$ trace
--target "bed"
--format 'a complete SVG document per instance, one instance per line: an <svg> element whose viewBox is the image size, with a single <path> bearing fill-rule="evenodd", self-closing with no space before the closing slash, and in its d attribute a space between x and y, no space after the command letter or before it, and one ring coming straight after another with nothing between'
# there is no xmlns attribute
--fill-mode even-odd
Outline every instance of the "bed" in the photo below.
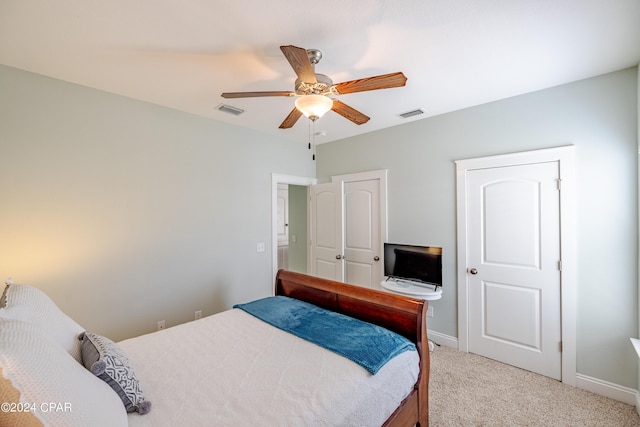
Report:
<svg viewBox="0 0 640 427"><path fill-rule="evenodd" d="M103 425L107 426L218 425L343 425L428 426L429 351L426 336L426 301L410 298L281 270L276 276L274 296L245 304L203 319L116 343L85 330L57 308L47 296L36 288L23 285L8 285L0 302L0 403L0 425ZM335 322L346 322L356 336L369 328L384 328L380 333L403 337L396 342L409 341L412 347L387 356L383 362L362 364L358 357L381 352L366 350L355 357L331 350L331 345L312 343L277 324L283 318L287 326L324 325L325 317L293 321L287 316L317 312ZM134 383L139 401L126 400L125 391L110 383L115 377L104 379L111 359L104 357L103 347L114 349L113 360L122 354L127 369L134 371ZM260 309L269 315L281 314L280 319L258 319ZM343 323L326 323L329 330L341 330ZM132 384L127 376L127 388Z"/></svg>

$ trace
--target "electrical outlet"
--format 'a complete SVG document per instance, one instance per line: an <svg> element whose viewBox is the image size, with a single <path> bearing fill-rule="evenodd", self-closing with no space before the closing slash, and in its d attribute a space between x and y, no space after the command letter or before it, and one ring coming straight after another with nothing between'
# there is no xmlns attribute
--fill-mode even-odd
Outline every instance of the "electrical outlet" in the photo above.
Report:
<svg viewBox="0 0 640 427"><path fill-rule="evenodd" d="M163 320L157 322L157 330L161 330L165 329L165 321Z"/></svg>
<svg viewBox="0 0 640 427"><path fill-rule="evenodd" d="M433 310L433 306L429 306L427 310L427 317L431 317L431 319L434 315Z"/></svg>
<svg viewBox="0 0 640 427"><path fill-rule="evenodd" d="M196 311L195 311L194 315L194 319L197 320L202 318L202 310L198 310Z"/></svg>

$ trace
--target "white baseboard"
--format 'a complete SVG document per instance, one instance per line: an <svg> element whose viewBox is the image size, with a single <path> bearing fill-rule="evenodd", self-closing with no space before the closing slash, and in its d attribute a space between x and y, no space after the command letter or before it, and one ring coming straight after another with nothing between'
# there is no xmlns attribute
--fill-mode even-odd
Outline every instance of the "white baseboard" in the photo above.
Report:
<svg viewBox="0 0 640 427"><path fill-rule="evenodd" d="M454 337L443 334L436 331L428 330L427 333L428 339L432 341L437 344L442 345L456 349L459 349L458 344L458 338Z"/></svg>
<svg viewBox="0 0 640 427"><path fill-rule="evenodd" d="M635 406L640 415L640 392L634 389L630 388L581 374L576 374L576 387ZM457 338L436 331L428 330L428 338L437 344L457 349L459 349Z"/></svg>
<svg viewBox="0 0 640 427"><path fill-rule="evenodd" d="M599 379L580 374L576 374L576 387L607 397L638 407L638 391L628 387L626 387Z"/></svg>

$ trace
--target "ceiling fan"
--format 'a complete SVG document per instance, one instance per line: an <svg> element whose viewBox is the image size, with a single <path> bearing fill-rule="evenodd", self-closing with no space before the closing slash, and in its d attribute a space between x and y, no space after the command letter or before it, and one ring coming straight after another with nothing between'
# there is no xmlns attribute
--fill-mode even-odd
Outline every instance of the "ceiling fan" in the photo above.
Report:
<svg viewBox="0 0 640 427"><path fill-rule="evenodd" d="M403 72L398 72L359 79L334 84L328 76L315 72L315 66L322 57L322 51L315 49L304 50L306 49L290 45L279 47L297 75L294 91L225 92L220 95L225 98L237 98L283 96L289 97L298 96L296 100L296 107L292 110L278 128L284 129L291 128L303 114L314 122L330 109L356 124L360 125L369 121L369 117L344 103L332 97L344 94L405 86L407 79Z"/></svg>

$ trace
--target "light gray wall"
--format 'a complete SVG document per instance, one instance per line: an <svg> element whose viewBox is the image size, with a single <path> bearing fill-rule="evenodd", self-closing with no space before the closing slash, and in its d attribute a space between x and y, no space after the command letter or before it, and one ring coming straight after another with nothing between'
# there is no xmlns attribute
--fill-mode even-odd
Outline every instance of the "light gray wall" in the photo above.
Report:
<svg viewBox="0 0 640 427"><path fill-rule="evenodd" d="M388 236L392 242L443 246L443 299L433 302L434 318L429 320L429 328L457 338L455 160L568 145L576 145L578 265L577 366L578 373L637 389L637 362L629 343L629 337L636 336L638 328L638 222L637 69L633 68L586 80L410 123L337 142L318 145L318 182L327 182L332 175L388 168Z"/></svg>
<svg viewBox="0 0 640 427"><path fill-rule="evenodd" d="M226 124L2 66L0 68L0 277L33 284L43 289L83 327L118 340L155 330L157 320L165 320L168 326L193 319L195 309L207 315L229 308L234 304L271 294L271 173L313 177L316 168L305 147ZM264 242L267 249L263 254L256 251L257 242ZM218 101L211 99L212 110Z"/></svg>

